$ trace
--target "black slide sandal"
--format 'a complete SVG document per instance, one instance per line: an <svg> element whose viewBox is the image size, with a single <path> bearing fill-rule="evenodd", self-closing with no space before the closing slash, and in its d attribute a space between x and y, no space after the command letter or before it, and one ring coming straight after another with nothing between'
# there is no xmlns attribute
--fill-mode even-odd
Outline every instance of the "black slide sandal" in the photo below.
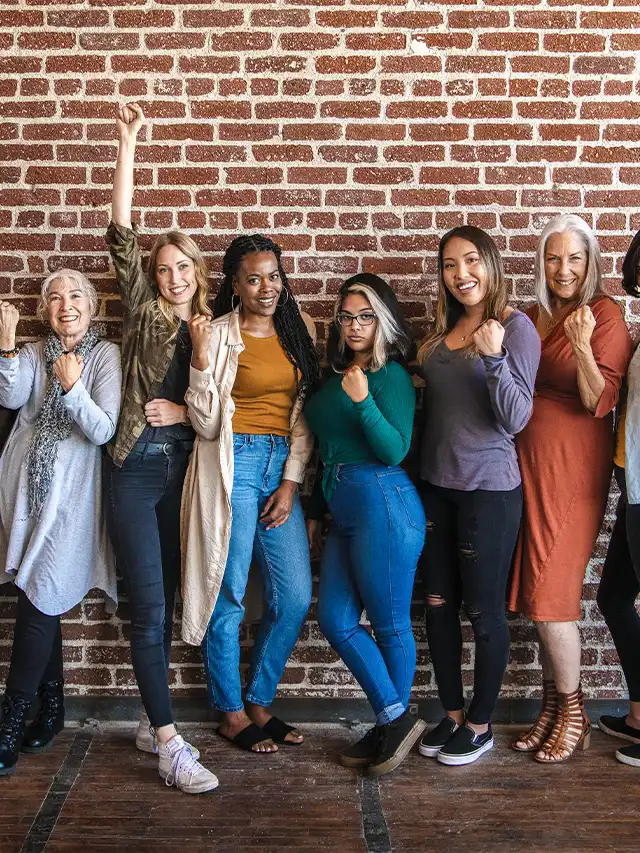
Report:
<svg viewBox="0 0 640 853"><path fill-rule="evenodd" d="M298 746L302 745L303 741L294 741L286 740L286 735L293 732L297 731L294 727L287 724L273 715L268 722L263 725L262 729L276 744L290 746Z"/></svg>
<svg viewBox="0 0 640 853"><path fill-rule="evenodd" d="M243 729L234 737L230 738L220 732L219 728L216 730L219 736L233 744L239 748L254 754L271 754L275 751L259 751L252 748L256 744L272 738L267 734L265 729L258 727L256 724L252 723Z"/></svg>

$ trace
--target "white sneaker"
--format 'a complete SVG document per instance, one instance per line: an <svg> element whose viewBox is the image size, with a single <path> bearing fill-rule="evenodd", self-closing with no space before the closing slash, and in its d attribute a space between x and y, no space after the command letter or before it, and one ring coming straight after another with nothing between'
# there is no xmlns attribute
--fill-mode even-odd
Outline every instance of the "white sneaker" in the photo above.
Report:
<svg viewBox="0 0 640 853"><path fill-rule="evenodd" d="M150 722L146 712L142 709L135 740L136 748L141 751L157 755L158 753L158 744L154 729ZM197 761L200 756L199 750L187 742L186 745L190 750Z"/></svg>
<svg viewBox="0 0 640 853"><path fill-rule="evenodd" d="M180 735L175 735L168 743L158 743L159 766L158 770L160 777L164 779L168 787L174 785L181 791L192 794L198 794L215 789L219 783L217 777L198 762L189 748Z"/></svg>

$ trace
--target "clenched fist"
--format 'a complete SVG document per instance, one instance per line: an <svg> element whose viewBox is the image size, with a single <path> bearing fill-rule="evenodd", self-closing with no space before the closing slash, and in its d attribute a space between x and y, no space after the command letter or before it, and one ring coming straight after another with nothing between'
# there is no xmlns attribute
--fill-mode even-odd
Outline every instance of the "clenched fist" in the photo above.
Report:
<svg viewBox="0 0 640 853"><path fill-rule="evenodd" d="M597 322L589 305L584 305L573 312L564 320L564 328L568 338L574 350L586 350L590 349L590 341Z"/></svg>
<svg viewBox="0 0 640 853"><path fill-rule="evenodd" d="M118 137L121 142L135 141L145 118L142 108L136 103L130 103L118 108L116 122Z"/></svg>
<svg viewBox="0 0 640 853"><path fill-rule="evenodd" d="M502 351L502 346L505 333L504 327L497 320L489 319L478 328L473 335L473 340L476 347L481 355L492 356L500 355Z"/></svg>
<svg viewBox="0 0 640 853"><path fill-rule="evenodd" d="M5 350L12 350L15 346L16 330L19 319L19 312L9 301L0 301L0 349Z"/></svg>
<svg viewBox="0 0 640 853"><path fill-rule="evenodd" d="M189 331L193 347L192 362L193 367L199 370L204 370L208 367L209 361L209 356L208 354L212 331L212 319L206 315L200 314L196 314L188 321Z"/></svg>
<svg viewBox="0 0 640 853"><path fill-rule="evenodd" d="M53 364L53 372L60 382L65 393L69 392L80 377L84 364L82 358L75 353L71 352L63 354L56 359Z"/></svg>
<svg viewBox="0 0 640 853"><path fill-rule="evenodd" d="M351 399L355 403L364 401L369 394L367 377L360 367L353 365L345 370L342 381L342 389Z"/></svg>

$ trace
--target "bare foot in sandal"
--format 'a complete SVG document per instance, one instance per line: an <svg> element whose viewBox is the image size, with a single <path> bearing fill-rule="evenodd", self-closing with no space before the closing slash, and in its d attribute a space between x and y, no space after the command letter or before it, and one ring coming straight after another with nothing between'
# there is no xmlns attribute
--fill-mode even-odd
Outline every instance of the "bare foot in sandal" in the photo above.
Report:
<svg viewBox="0 0 640 853"><path fill-rule="evenodd" d="M278 747L269 737L259 740L254 739L259 736L258 728L244 711L224 712L218 728L218 734L245 750L260 753L270 753L278 751Z"/></svg>
<svg viewBox="0 0 640 853"><path fill-rule="evenodd" d="M249 718L257 725L270 735L273 742L283 744L299 745L303 743L304 739L303 735L294 728L288 725L271 714L268 709L262 706L246 702L246 712Z"/></svg>

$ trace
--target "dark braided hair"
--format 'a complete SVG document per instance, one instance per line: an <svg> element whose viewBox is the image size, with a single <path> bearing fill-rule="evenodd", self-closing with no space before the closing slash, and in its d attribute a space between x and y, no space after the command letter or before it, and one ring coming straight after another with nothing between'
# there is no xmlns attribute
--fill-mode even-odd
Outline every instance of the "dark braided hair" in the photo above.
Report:
<svg viewBox="0 0 640 853"><path fill-rule="evenodd" d="M302 373L302 379L298 386L298 393L302 395L313 388L317 383L319 375L319 360L312 340L294 298L281 262L281 247L269 238L259 234L241 236L234 239L226 251L223 260L222 270L224 277L213 303L214 317L219 317L233 310L233 280L237 273L243 258L247 255L260 252L269 252L275 255L282 284L282 290L287 292L284 300L280 299L273 317L275 329L282 347L289 360Z"/></svg>

